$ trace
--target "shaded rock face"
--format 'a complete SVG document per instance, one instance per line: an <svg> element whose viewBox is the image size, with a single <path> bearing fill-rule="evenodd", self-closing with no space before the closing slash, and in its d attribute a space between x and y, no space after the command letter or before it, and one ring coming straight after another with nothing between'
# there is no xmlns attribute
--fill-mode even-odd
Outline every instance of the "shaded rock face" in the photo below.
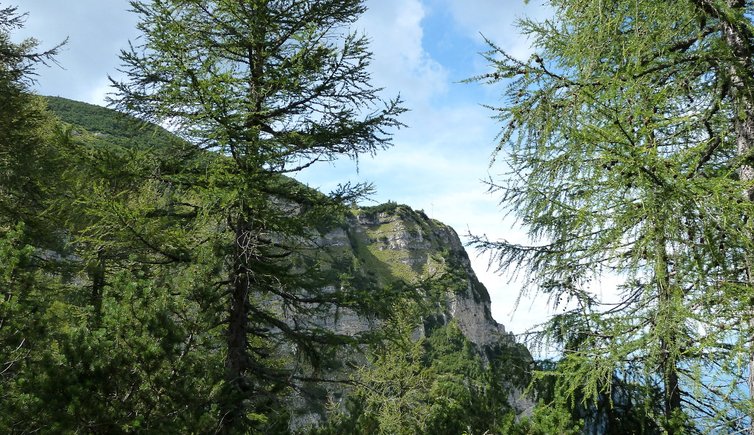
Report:
<svg viewBox="0 0 754 435"><path fill-rule="evenodd" d="M424 319L416 319L420 326L415 332L416 339L430 334L433 329L455 322L463 334L475 346L485 363L502 354L521 347L506 330L491 317L490 298L485 286L477 279L461 240L452 228L428 217L421 211L415 211L404 205L384 204L377 207L354 209L343 225L321 235L318 245L355 266L356 271L378 286L397 280L409 283L441 277L443 296L434 314ZM364 318L347 309L342 309L318 321L318 325L342 334L354 335L377 328L379 324L373 319ZM297 396L293 405L296 409L290 427L296 429L319 423L324 416L316 410L318 405ZM521 394L521 388L512 386L508 403L521 414L533 405L529 399ZM335 388L326 393L328 400L338 400L348 393ZM359 355L349 355L344 358L361 364L367 362ZM335 377L348 374L340 372Z"/></svg>

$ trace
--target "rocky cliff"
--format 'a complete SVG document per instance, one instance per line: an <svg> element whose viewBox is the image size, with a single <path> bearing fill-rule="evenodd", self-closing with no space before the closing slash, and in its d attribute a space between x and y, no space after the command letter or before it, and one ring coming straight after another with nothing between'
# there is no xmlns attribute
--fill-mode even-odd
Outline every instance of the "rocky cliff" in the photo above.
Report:
<svg viewBox="0 0 754 435"><path fill-rule="evenodd" d="M352 208L343 225L324 233L319 243L336 258L338 263L350 265L348 272L360 278L356 284L367 282L379 288L396 281L417 286L430 282L440 286L439 298L434 299L435 308L423 318L414 320L418 326L414 332L414 339L431 336L432 331L452 323L458 326L464 337L471 343L485 364L503 360L530 361L530 355L524 346L516 343L514 337L492 318L490 308L490 297L485 287L476 277L465 249L456 232L450 227L427 216L424 212L391 202L373 207ZM321 422L324 417L322 402L335 398L341 403L349 388L334 385L320 390L310 398L297 397L293 400L295 409L291 427L300 428ZM374 320L343 310L320 320L320 325L339 333L353 335L380 327ZM526 413L533 403L521 394L525 383L514 378L507 389L507 402L517 414ZM366 362L360 355L343 355L344 367L362 366ZM330 373L332 378L348 378L350 368Z"/></svg>
<svg viewBox="0 0 754 435"><path fill-rule="evenodd" d="M411 284L434 277L445 276L448 287L445 291L444 304L431 319L425 319L425 328L455 320L466 337L482 351L503 342L512 342L512 338L491 316L489 295L472 270L469 259L457 234L452 228L428 217L424 212L412 210L409 206L390 203L372 207L354 207L343 224L324 232L319 243L330 255L334 267L345 267L344 272L353 273L382 286L398 280ZM103 146L110 144L137 146L144 142L159 146L177 139L162 129L143 130L141 124L109 109L56 97L48 97L48 105L64 121L81 129L90 131L95 141ZM343 312L322 321L335 331L355 333L373 327L368 319L358 319Z"/></svg>
<svg viewBox="0 0 754 435"><path fill-rule="evenodd" d="M508 343L514 340L491 316L489 294L474 273L467 254L456 232L450 227L428 217L421 211L415 211L407 206L389 203L380 206L353 209L346 226L328 233L324 238L327 245L345 247L366 273L383 282L392 279L400 279L409 283L443 276L452 278L444 281L448 287L444 291L444 302L432 318L424 319L423 329L454 320L468 339L483 352L503 342ZM360 329L369 326L355 319L340 317L331 326L340 331Z"/></svg>

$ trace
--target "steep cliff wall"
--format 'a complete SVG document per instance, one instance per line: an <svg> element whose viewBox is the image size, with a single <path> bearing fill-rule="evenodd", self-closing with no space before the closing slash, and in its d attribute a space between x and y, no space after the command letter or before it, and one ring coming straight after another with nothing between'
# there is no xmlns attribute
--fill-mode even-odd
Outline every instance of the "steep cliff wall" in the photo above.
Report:
<svg viewBox="0 0 754 435"><path fill-rule="evenodd" d="M489 294L472 269L468 256L456 232L450 227L404 205L388 203L377 206L352 209L344 224L323 234L319 243L341 264L349 264L349 272L379 288L396 281L418 285L430 281L441 286L440 295L436 302L435 310L421 319L416 319L417 327L413 337L429 336L433 330L454 322L467 340L473 344L483 361L489 364L493 360L509 357L506 353L516 353L516 358L530 360L529 351L491 317ZM332 386L318 391L313 399L295 398L292 426L298 428L317 423L323 416L322 402L334 398L339 401L348 394L346 388ZM320 325L340 333L355 334L380 327L375 321L345 310L320 320ZM524 413L534 404L521 394L524 383L514 381L508 390L508 403L518 413ZM358 355L344 355L345 366L358 366L367 362ZM331 374L333 378L349 377L349 369L345 368Z"/></svg>
<svg viewBox="0 0 754 435"><path fill-rule="evenodd" d="M439 308L433 319L425 319L425 329L437 323L446 324L452 320L456 322L465 336L482 350L490 346L512 341L511 336L505 333L505 328L491 317L489 295L484 285L480 283L473 271L467 254L456 232L450 227L428 217L421 211L415 211L407 206L389 203L381 206L354 210L345 232L355 250L354 254L367 262L377 262L376 268L381 268L394 277L413 282L449 274L443 306ZM367 268L375 268L374 264L366 264Z"/></svg>

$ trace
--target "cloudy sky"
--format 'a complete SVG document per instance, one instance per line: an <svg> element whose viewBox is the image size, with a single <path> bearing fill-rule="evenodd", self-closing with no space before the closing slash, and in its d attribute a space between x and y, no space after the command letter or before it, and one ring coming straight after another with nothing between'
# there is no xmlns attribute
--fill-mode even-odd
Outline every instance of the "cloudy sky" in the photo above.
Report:
<svg viewBox="0 0 754 435"><path fill-rule="evenodd" d="M481 34L520 58L526 59L530 55L528 42L517 33L514 22L523 16L542 17L548 12L534 0L527 4L522 0L367 0L368 10L356 26L370 37L374 56L372 66L373 85L385 88L386 97L401 95L410 111L401 120L409 126L395 133L393 147L372 158L361 158L358 167L349 160L319 167L300 175L301 179L326 191L344 181L372 181L378 190L373 200L380 202L391 200L424 210L430 216L452 226L462 237L468 233L525 242L523 230L504 218L495 197L488 194L482 180L505 171L502 166L489 167L490 154L494 147L498 126L482 104L497 104L504 88L458 83L464 79L488 71L489 67L479 53L486 50ZM25 27L16 37L35 37L45 49L69 37L58 59L61 67L39 68L36 91L102 105L108 90L107 74L118 77L118 51L138 36L135 16L128 12L127 0L15 0L20 11L29 13ZM519 333L543 320L548 312L544 301L522 300L517 311L512 311L519 290L517 285L487 270L487 258L469 252L476 271L491 294L493 316L510 331Z"/></svg>

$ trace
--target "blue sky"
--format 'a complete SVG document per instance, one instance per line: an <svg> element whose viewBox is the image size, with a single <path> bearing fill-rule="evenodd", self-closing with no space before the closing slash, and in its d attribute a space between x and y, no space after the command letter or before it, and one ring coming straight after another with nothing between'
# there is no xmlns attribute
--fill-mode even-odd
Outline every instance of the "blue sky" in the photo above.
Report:
<svg viewBox="0 0 754 435"><path fill-rule="evenodd" d="M518 58L528 59L530 53L528 41L520 36L513 24L517 18L524 16L542 18L548 11L536 1L510 0L367 0L368 11L358 22L356 28L370 36L373 54L372 71L373 85L384 88L386 98L401 94L410 111L401 120L409 126L395 133L392 147L373 158L363 157L358 163L343 161L316 167L300 175L300 179L325 191L344 181L371 181L378 191L373 199L378 202L390 200L424 210L430 216L452 226L463 237L467 232L515 241L526 241L525 232L509 220L505 220L495 197L488 194L482 180L505 171L501 164L489 168L489 159L499 127L482 105L499 103L504 88L458 83L464 79L488 71L489 67L479 53L486 50L481 33ZM25 28L17 37L36 37L44 49L70 37L58 58L61 67L38 69L36 92L100 104L109 90L107 75L118 76L118 51L137 37L136 17L129 13L127 0L22 0L18 10L29 13ZM487 270L487 258L469 251L476 272L491 294L493 316L510 331L519 333L544 320L548 312L545 301L523 299L517 311L513 312L519 286Z"/></svg>

